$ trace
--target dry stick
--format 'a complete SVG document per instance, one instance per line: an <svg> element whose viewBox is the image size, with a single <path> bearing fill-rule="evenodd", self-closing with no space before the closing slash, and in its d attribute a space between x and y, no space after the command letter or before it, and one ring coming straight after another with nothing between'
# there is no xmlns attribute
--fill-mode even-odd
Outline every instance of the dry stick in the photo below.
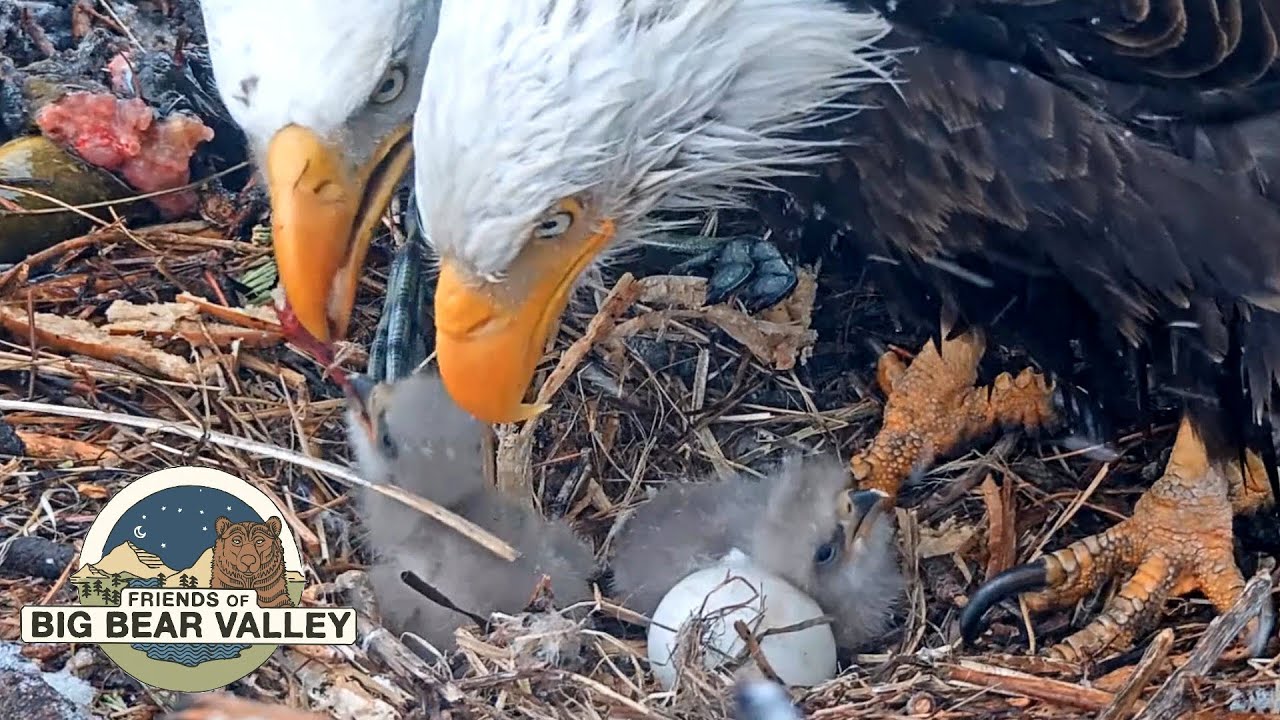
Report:
<svg viewBox="0 0 1280 720"><path fill-rule="evenodd" d="M1181 714L1181 708L1188 681L1193 677L1201 677L1210 671L1226 649L1253 618L1258 617L1269 600L1272 584L1270 569L1264 566L1246 585L1239 601L1228 611L1212 621L1182 667L1174 671L1134 720L1173 720Z"/></svg>
<svg viewBox="0 0 1280 720"><path fill-rule="evenodd" d="M928 501L923 503L917 513L922 521L929 521L938 513L953 509L955 502L981 483L983 479L1002 463L1016 446L1020 438L1017 433L1008 433L1001 437L984 458L976 462L959 477Z"/></svg>
<svg viewBox="0 0 1280 720"><path fill-rule="evenodd" d="M1068 706L1094 712L1100 711L1113 703L1114 695L1105 691L989 665L968 661L962 661L949 669L949 677L955 681L989 689L998 693L1015 697L1024 696L1055 704Z"/></svg>
<svg viewBox="0 0 1280 720"><path fill-rule="evenodd" d="M752 633L745 622L739 619L734 621L734 630L743 641L748 653L755 662L763 675L768 679L774 682L785 684L777 674L765 655L758 640Z"/></svg>
<svg viewBox="0 0 1280 720"><path fill-rule="evenodd" d="M1165 628L1158 633L1145 652L1129 678L1117 693L1114 701L1098 716L1098 720L1120 720L1127 717L1137 702L1142 692L1154 676L1161 668L1171 649L1174 641L1174 634L1171 628Z"/></svg>
<svg viewBox="0 0 1280 720"><path fill-rule="evenodd" d="M520 554L509 544L477 525L430 500L392 486L379 485L368 482L347 468L285 449L219 432L151 418L36 402L0 399L0 411L21 411L66 416L166 433L223 446L307 468L353 485L377 492L407 505L448 526L502 559L513 562Z"/></svg>
<svg viewBox="0 0 1280 720"><path fill-rule="evenodd" d="M534 405L549 406L551 399L578 368L592 348L612 331L618 318L635 303L642 289L631 273L624 273L603 301L580 338L575 341L563 352L557 365L539 389ZM500 443L500 456L495 471L500 489L514 497L530 500L529 490L532 484L530 458L534 436L543 416L539 414L525 423L510 439Z"/></svg>

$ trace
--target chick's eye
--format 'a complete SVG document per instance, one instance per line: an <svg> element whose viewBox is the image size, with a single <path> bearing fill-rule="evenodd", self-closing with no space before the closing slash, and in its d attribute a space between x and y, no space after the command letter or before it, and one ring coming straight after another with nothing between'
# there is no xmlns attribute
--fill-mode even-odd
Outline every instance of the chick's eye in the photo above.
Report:
<svg viewBox="0 0 1280 720"><path fill-rule="evenodd" d="M538 238L552 238L563 234L569 229L573 222L573 215L568 212L557 212L542 219L535 228L534 233Z"/></svg>
<svg viewBox="0 0 1280 720"><path fill-rule="evenodd" d="M838 545L834 542L827 542L817 548L814 555L814 563L820 566L824 566L834 561L838 553Z"/></svg>
<svg viewBox="0 0 1280 720"><path fill-rule="evenodd" d="M398 452L398 447L396 443L384 426L378 433L378 441L381 452L389 458L393 458L397 456Z"/></svg>
<svg viewBox="0 0 1280 720"><path fill-rule="evenodd" d="M371 98L372 102L379 104L384 104L392 102L402 94L406 83L406 72L403 66L395 65L388 69L380 81Z"/></svg>

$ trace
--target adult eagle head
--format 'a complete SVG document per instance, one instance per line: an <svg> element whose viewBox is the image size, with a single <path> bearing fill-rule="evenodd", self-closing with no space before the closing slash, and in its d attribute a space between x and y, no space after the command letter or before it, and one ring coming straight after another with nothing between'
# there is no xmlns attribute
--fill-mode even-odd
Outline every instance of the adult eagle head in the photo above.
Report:
<svg viewBox="0 0 1280 720"><path fill-rule="evenodd" d="M879 14L854 12L830 0L716 0L708 3L659 0L482 0L445 3L414 124L418 200L425 231L442 262L435 297L438 363L447 388L460 405L479 418L499 423L531 417L539 409L522 403L537 362L579 276L610 247L642 240L657 227L662 211L741 206L747 193L783 173L802 171L832 149L805 136L815 126L853 108L839 102L858 87L887 80L891 55L875 47L890 27Z"/></svg>
<svg viewBox="0 0 1280 720"><path fill-rule="evenodd" d="M273 218L273 241L281 282L300 323L316 338L325 342L344 337L352 310L358 279L373 230L411 160L410 123L435 31L436 0L203 0L202 7L215 79L224 104L245 133L268 186Z"/></svg>

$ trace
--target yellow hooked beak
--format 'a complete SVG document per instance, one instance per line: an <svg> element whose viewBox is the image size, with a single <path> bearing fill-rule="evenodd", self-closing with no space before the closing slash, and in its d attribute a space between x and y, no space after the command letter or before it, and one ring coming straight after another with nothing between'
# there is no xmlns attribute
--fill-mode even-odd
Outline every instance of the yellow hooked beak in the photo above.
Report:
<svg viewBox="0 0 1280 720"><path fill-rule="evenodd" d="M323 344L344 338L355 301L358 281L374 230L412 158L409 123L390 132L363 166L353 169L340 149L327 144L312 130L294 124L277 131L268 144L265 167L272 212L273 243L280 279L288 301L301 325Z"/></svg>
<svg viewBox="0 0 1280 720"><path fill-rule="evenodd" d="M441 379L457 405L478 418L489 423L512 422L531 418L547 408L522 403L544 348L564 310L577 278L614 237L615 225L608 219L598 224L582 222L555 240L535 241L527 245L500 284L476 281L449 259L443 260L435 294L436 350Z"/></svg>

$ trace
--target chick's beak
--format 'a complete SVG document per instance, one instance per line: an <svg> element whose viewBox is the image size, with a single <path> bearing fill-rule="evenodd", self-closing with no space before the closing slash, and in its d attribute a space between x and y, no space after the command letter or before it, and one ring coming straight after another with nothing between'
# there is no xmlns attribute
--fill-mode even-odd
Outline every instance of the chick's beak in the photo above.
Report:
<svg viewBox="0 0 1280 720"><path fill-rule="evenodd" d="M534 242L525 247L501 283L481 283L448 258L442 262L435 296L436 350L442 381L456 403L474 416L489 423L513 422L534 417L547 407L522 403L544 348L555 329L578 277L614 236L614 224L607 220L597 223L579 223L581 230L568 232L557 240Z"/></svg>
<svg viewBox="0 0 1280 720"><path fill-rule="evenodd" d="M344 338L354 304L358 281L374 229L412 158L408 123L388 134L365 163L355 168L342 152L308 128L292 124L276 132L267 146L265 169L272 211L273 244L281 283L298 322L322 344Z"/></svg>
<svg viewBox="0 0 1280 720"><path fill-rule="evenodd" d="M377 384L364 374L350 374L345 385L348 406L372 444L375 433L374 429L373 414L371 403Z"/></svg>
<svg viewBox="0 0 1280 720"><path fill-rule="evenodd" d="M888 495L878 490L847 490L842 492L840 515L845 534L847 549L853 550L857 541L868 537L891 509L891 503Z"/></svg>
<svg viewBox="0 0 1280 720"><path fill-rule="evenodd" d="M368 376L361 374L353 374L348 376L348 386L349 390L348 399L356 407L362 411L367 411L369 402L374 388L377 385Z"/></svg>

